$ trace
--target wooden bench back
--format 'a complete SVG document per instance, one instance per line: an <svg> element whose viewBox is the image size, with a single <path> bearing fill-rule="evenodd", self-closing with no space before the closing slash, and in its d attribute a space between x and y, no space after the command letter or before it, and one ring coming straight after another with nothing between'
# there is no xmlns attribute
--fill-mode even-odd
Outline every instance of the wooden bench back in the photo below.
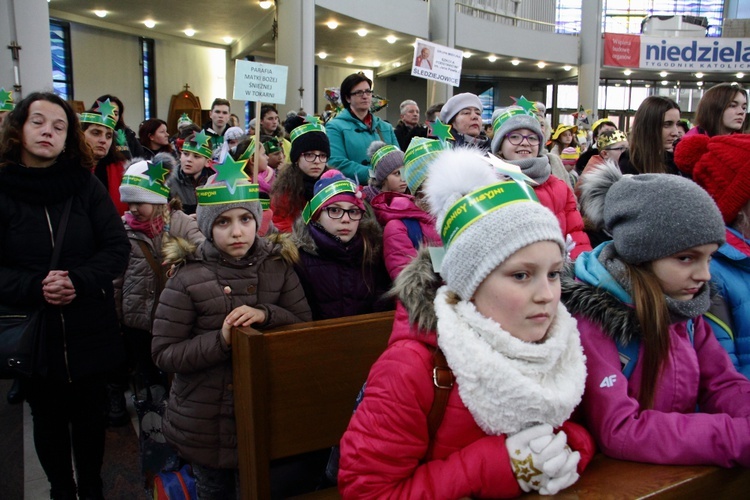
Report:
<svg viewBox="0 0 750 500"><path fill-rule="evenodd" d="M391 332L394 312L386 312L298 324L264 332L260 332L251 328L235 329L232 335L234 400L237 425L240 477L244 499L268 498L270 494L269 461L336 445L349 423L356 396L375 361L384 350Z"/></svg>

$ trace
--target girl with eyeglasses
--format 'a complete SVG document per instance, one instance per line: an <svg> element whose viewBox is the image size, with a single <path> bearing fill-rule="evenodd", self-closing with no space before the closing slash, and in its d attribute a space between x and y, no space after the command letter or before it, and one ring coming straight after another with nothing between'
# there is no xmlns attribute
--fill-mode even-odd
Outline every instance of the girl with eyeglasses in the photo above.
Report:
<svg viewBox="0 0 750 500"><path fill-rule="evenodd" d="M390 309L391 302L380 299L388 289L390 282L382 261L382 230L366 206L361 192L356 184L335 170L330 170L314 185L314 195L305 207L300 217L295 221L292 240L299 249L299 261L294 265L313 314L313 320L335 318L369 313Z"/></svg>
<svg viewBox="0 0 750 500"><path fill-rule="evenodd" d="M495 111L493 118L493 126L494 134L491 146L493 154L509 163L516 165L528 176L537 183L533 188L540 202L555 214L563 233L566 237L570 258L574 259L583 252L592 250L589 239L585 232L582 217L577 208L577 202L572 190L565 182L553 174L549 159L542 148L543 135L537 118L517 105Z"/></svg>
<svg viewBox="0 0 750 500"><path fill-rule="evenodd" d="M323 173L328 170L327 162L330 155L330 146L325 127L317 123L304 123L293 130L290 137L291 141L290 159L291 163L279 168L277 177L272 188L270 206L273 213L273 224L279 232L291 233L295 219L300 215L306 203L312 198L314 185Z"/></svg>

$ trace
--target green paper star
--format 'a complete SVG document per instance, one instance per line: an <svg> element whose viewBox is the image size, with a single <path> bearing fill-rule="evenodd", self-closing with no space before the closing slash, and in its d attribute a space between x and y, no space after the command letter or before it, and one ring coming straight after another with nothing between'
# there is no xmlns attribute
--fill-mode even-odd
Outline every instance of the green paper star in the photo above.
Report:
<svg viewBox="0 0 750 500"><path fill-rule="evenodd" d="M0 88L0 103L12 102L13 101L12 97L12 93L7 91L3 88Z"/></svg>
<svg viewBox="0 0 750 500"><path fill-rule="evenodd" d="M198 134L195 135L194 140L199 146L202 146L209 147L210 136L205 133L205 130L201 130Z"/></svg>
<svg viewBox="0 0 750 500"><path fill-rule="evenodd" d="M119 146L126 146L127 144L127 139L124 130L121 129L116 131L115 137L116 143Z"/></svg>
<svg viewBox="0 0 750 500"><path fill-rule="evenodd" d="M523 96L516 100L516 105L524 109L527 113L532 114L536 114L538 111L534 102L530 101Z"/></svg>
<svg viewBox="0 0 750 500"><path fill-rule="evenodd" d="M187 114L188 113L184 113L180 116L179 120L190 120Z"/></svg>
<svg viewBox="0 0 750 500"><path fill-rule="evenodd" d="M98 109L103 117L112 116L114 117L114 111L117 107L111 103L109 98L103 102L100 102Z"/></svg>
<svg viewBox="0 0 750 500"><path fill-rule="evenodd" d="M237 181L249 179L248 175L243 170L247 162L245 161L236 161L228 154L222 164L214 165L213 167L217 172L215 180L216 183L223 181L227 184L231 193L234 193L237 183Z"/></svg>
<svg viewBox="0 0 750 500"><path fill-rule="evenodd" d="M455 140L451 133L452 126L450 125L443 124L440 119L436 119L432 126L433 135L443 141L451 140Z"/></svg>
<svg viewBox="0 0 750 500"><path fill-rule="evenodd" d="M310 114L307 118L307 122L310 123L318 125L322 124L321 123L321 121L318 117L311 115Z"/></svg>
<svg viewBox="0 0 750 500"><path fill-rule="evenodd" d="M161 162L157 163L148 163L148 168L146 174L149 178L151 186L152 185L157 182L164 184L169 173L169 170L165 168Z"/></svg>

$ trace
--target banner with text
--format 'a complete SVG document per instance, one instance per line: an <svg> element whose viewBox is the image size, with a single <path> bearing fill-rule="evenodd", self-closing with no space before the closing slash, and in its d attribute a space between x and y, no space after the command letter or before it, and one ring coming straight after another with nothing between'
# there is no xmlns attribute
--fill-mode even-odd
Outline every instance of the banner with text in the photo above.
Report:
<svg viewBox="0 0 750 500"><path fill-rule="evenodd" d="M634 69L648 69L690 72L697 71L722 72L750 71L750 38L674 38L605 33L604 38L603 62L604 66L624 67Z"/></svg>
<svg viewBox="0 0 750 500"><path fill-rule="evenodd" d="M462 67L463 51L417 39L415 45L411 75L448 84L459 87Z"/></svg>
<svg viewBox="0 0 750 500"><path fill-rule="evenodd" d="M288 67L240 60L236 60L233 99L244 101L258 101L266 103L285 104L287 81Z"/></svg>

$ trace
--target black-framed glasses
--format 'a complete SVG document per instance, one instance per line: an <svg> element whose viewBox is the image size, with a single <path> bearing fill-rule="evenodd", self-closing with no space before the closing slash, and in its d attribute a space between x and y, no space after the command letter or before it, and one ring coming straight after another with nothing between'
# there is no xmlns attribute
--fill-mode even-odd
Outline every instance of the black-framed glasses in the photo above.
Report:
<svg viewBox="0 0 750 500"><path fill-rule="evenodd" d="M345 213L349 216L349 219L353 221L357 221L362 219L364 213L361 209L357 208L346 209L336 206L330 206L324 208L329 218L334 219L342 219Z"/></svg>
<svg viewBox="0 0 750 500"><path fill-rule="evenodd" d="M318 154L310 152L306 152L301 155L306 161L311 163L315 162L319 159L320 162L323 163L327 162L328 158L328 155L324 153L318 153Z"/></svg>
<svg viewBox="0 0 750 500"><path fill-rule="evenodd" d="M528 144L533 146L540 144L540 138L537 134L526 135L518 133L510 133L505 136L512 145L520 145L524 139L527 140Z"/></svg>
<svg viewBox="0 0 750 500"><path fill-rule="evenodd" d="M369 90L360 90L355 92L351 92L351 96L363 97L364 96L372 96L374 92L372 90L368 89Z"/></svg>
<svg viewBox="0 0 750 500"><path fill-rule="evenodd" d="M620 147L610 147L604 149L607 151L626 151L630 148L626 146L622 146Z"/></svg>

